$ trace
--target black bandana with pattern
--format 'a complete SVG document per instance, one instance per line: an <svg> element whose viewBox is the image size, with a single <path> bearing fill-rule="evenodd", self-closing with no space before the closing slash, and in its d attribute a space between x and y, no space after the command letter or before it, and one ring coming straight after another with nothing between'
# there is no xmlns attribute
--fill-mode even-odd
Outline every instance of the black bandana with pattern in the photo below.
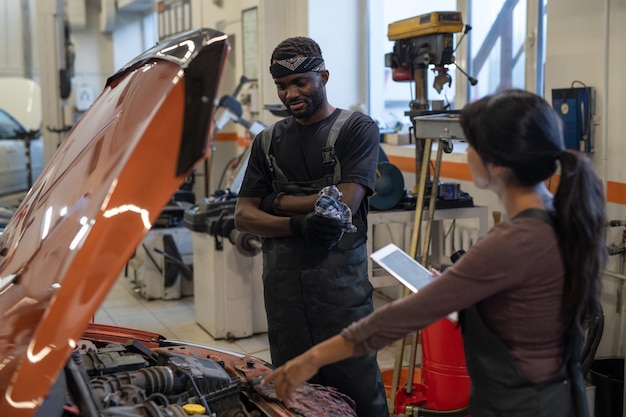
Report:
<svg viewBox="0 0 626 417"><path fill-rule="evenodd" d="M320 57L295 57L287 59L277 60L272 63L270 67L270 72L274 79L297 73L303 73L313 71L319 72L325 70L324 60Z"/></svg>

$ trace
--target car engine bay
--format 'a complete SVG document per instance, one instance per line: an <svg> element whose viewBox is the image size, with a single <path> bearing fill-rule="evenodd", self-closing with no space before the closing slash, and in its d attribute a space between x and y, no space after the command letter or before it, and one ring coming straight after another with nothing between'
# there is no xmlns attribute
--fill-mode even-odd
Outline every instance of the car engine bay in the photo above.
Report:
<svg viewBox="0 0 626 417"><path fill-rule="evenodd" d="M96 411L96 415L115 417L145 416L154 417L180 417L192 414L221 417L246 417L263 415L247 398L243 392L247 389L244 375L231 375L225 368L225 363L218 358L203 357L177 352L180 348L152 350L136 340L129 340L126 344L116 343L99 343L89 340L81 340L67 365L65 373L72 403L64 405L64 416L89 415L84 413L84 409ZM260 362L249 359L246 364L251 370L259 366L265 371L270 370Z"/></svg>
<svg viewBox="0 0 626 417"><path fill-rule="evenodd" d="M160 335L144 331L91 323L82 338L78 340L70 358L35 417L185 417L191 415L215 417L288 417L314 415L318 417L355 417L353 401L333 388L315 384L306 383L295 391L293 403L288 406L277 400L272 386L261 386L261 379L273 369L264 360L218 347L184 341L167 339Z"/></svg>

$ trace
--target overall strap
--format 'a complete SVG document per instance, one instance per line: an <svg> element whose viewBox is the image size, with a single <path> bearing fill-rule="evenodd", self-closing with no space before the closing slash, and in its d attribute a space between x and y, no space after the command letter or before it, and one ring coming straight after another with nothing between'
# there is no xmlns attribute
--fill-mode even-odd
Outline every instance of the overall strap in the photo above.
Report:
<svg viewBox="0 0 626 417"><path fill-rule="evenodd" d="M344 124L353 113L353 111L341 109L338 116L331 126L326 142L325 146L322 151L322 159L324 166L325 174L329 176L332 175L334 184L337 184L341 178L341 169L340 164L336 157L334 146L339 135L340 131ZM288 181L284 173L277 164L274 155L270 154L270 150L275 123L266 128L261 134L261 144L269 170L277 181Z"/></svg>
<svg viewBox="0 0 626 417"><path fill-rule="evenodd" d="M261 144L269 170L275 176L274 168L275 166L275 158L271 156L269 151L270 149L272 136L274 128L276 123L273 123L262 131L261 136Z"/></svg>
<svg viewBox="0 0 626 417"><path fill-rule="evenodd" d="M322 159L326 175L333 175L333 183L336 184L341 180L341 169L340 164L336 157L334 146L340 131L344 124L350 117L353 113L353 111L341 109L337 118L331 127L327 140L326 145L323 149L322 154Z"/></svg>

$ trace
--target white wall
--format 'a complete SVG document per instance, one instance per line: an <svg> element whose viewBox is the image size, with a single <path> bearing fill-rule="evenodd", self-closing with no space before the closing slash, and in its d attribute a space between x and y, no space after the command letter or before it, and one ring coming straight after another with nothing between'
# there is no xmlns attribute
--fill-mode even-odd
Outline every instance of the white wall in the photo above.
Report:
<svg viewBox="0 0 626 417"><path fill-rule="evenodd" d="M309 31L307 35L317 41L322 50L330 77L327 86L327 94L330 103L337 107L346 108L355 108L365 112L367 85L367 68L362 64L367 58L366 27L365 12L361 10L363 2L358 0L315 0L309 1L308 20Z"/></svg>
<svg viewBox="0 0 626 417"><path fill-rule="evenodd" d="M156 43L157 37L156 29L153 24L153 17L135 13L124 13L116 15L115 29L112 33L113 62L113 66L116 72L140 53L151 47Z"/></svg>
<svg viewBox="0 0 626 417"><path fill-rule="evenodd" d="M72 103L76 102L77 85L90 89L95 99L104 88L107 78L115 72L115 64L112 33L101 31L100 22L100 10L96 2L88 1L86 9L86 28L72 30L71 37L76 53L72 95L68 101Z"/></svg>
<svg viewBox="0 0 626 417"><path fill-rule="evenodd" d="M23 76L26 70L24 60L24 26L21 1L11 0L0 0L0 76Z"/></svg>

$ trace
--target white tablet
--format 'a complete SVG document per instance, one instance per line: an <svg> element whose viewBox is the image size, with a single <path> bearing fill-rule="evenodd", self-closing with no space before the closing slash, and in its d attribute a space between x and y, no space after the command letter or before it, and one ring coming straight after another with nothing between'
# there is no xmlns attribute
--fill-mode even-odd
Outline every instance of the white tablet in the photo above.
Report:
<svg viewBox="0 0 626 417"><path fill-rule="evenodd" d="M393 243L391 243L375 251L370 256L376 263L382 267L394 277L413 292L417 291L433 280L433 276L431 272Z"/></svg>

